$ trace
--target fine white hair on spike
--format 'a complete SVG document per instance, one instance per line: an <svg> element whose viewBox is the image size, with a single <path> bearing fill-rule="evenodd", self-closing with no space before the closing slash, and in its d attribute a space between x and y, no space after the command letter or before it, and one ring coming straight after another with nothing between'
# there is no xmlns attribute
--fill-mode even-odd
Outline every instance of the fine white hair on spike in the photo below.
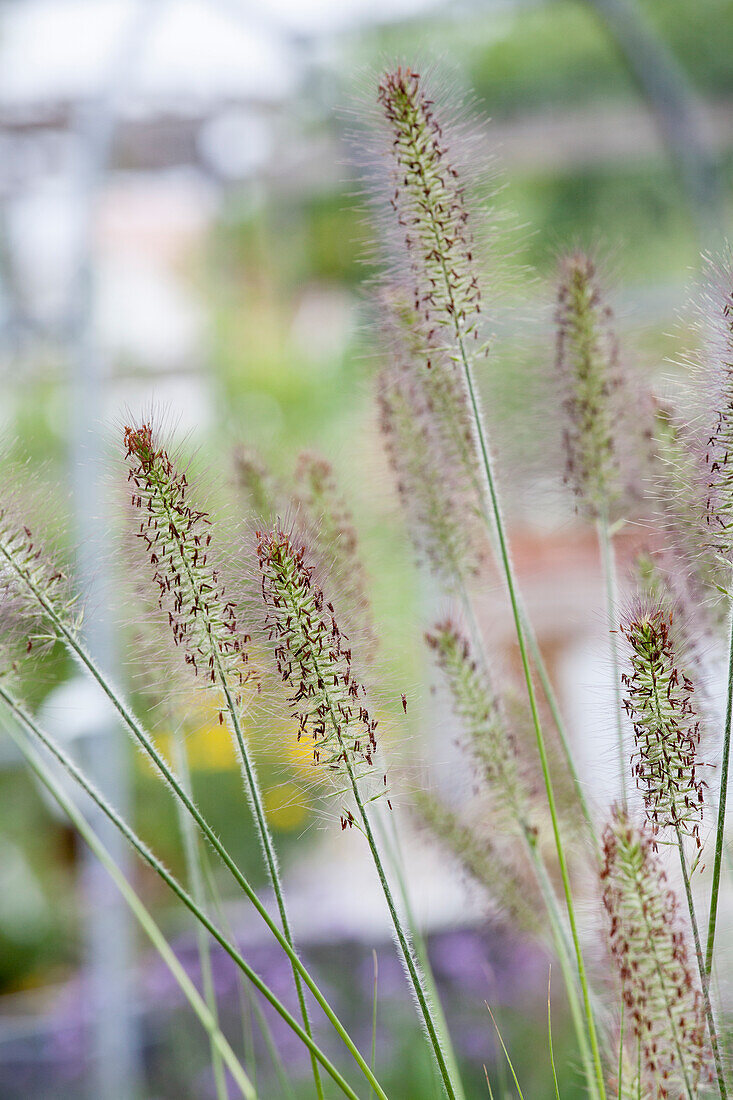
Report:
<svg viewBox="0 0 733 1100"><path fill-rule="evenodd" d="M696 757L701 735L701 724L692 703L694 686L685 669L680 666L673 629L673 609L658 595L638 597L624 615L620 628L628 644L628 670L622 674L626 708L634 727L636 750L632 759L632 769L643 798L648 822L654 838L662 829L675 828L693 838L699 848L705 783L700 774L703 765Z"/></svg>
<svg viewBox="0 0 733 1100"><path fill-rule="evenodd" d="M175 644L182 649L186 664L208 684L228 689L230 681L238 694L254 674L249 664L249 635L239 630L235 601L227 597L220 571L210 560L212 552L211 520L207 513L189 504L187 475L178 470L148 421L125 429L124 438L132 503L139 520L137 537L144 546L158 594L159 607L166 615Z"/></svg>
<svg viewBox="0 0 733 1100"><path fill-rule="evenodd" d="M670 1100L698 1095L698 1089L711 1081L702 997L689 962L686 941L677 899L666 880L666 875L655 853L651 835L633 825L625 812L616 806L603 835L603 864L600 875L604 905L608 915L610 947L621 983L630 1028L641 1049L643 1085L653 1090L653 1095Z"/></svg>
<svg viewBox="0 0 733 1100"><path fill-rule="evenodd" d="M317 581L313 559L302 537L276 524L272 529L257 532L257 555L260 572L260 593L265 607L264 632L272 653L279 676L292 693L288 697L289 706L298 723L298 740L305 738L311 740L313 763L330 775L335 782L347 788L347 772L351 772L360 783L369 776L377 777L377 719L373 718L367 704L365 687L355 675L351 642L341 627L334 604L326 596ZM386 775L377 783L370 799L388 795ZM342 829L356 824L353 811L345 806L341 819Z"/></svg>
<svg viewBox="0 0 733 1100"><path fill-rule="evenodd" d="M611 325L612 315L602 296L595 263L588 254L573 251L561 259L557 286L556 323L556 371L564 389L566 473L564 478L572 487L579 506L593 517L609 512L620 493L620 476L616 421L620 412L616 392L621 384L618 343Z"/></svg>

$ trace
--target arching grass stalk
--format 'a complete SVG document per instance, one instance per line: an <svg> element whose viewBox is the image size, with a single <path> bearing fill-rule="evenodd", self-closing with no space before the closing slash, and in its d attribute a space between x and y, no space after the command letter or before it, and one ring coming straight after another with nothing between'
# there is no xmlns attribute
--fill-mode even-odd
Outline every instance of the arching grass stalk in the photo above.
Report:
<svg viewBox="0 0 733 1100"><path fill-rule="evenodd" d="M620 671L617 631L618 623L618 606L615 555L607 512L603 511L597 519L597 532L601 556L606 598L606 610L612 670L614 697L614 708L617 744L617 757L620 781L622 803L625 808L628 804L627 781L627 762L624 744L624 737Z"/></svg>
<svg viewBox="0 0 733 1100"><path fill-rule="evenodd" d="M465 1093L451 1036L439 997L425 939L417 923L408 890L398 832L391 818L391 835L386 823L377 816L376 825L382 847L386 852L396 879L403 911L404 911L412 943L421 968L428 996L432 1004L440 1039L454 1084L457 1100L465 1100Z"/></svg>
<svg viewBox="0 0 733 1100"><path fill-rule="evenodd" d="M23 736L11 727L8 731L31 769L68 817L80 835L109 874L136 919L176 981L205 1030L218 1060L226 1066L245 1100L257 1100L256 1090L220 1028L215 1014L204 1001L157 925L133 888L85 818L56 781L44 762Z"/></svg>
<svg viewBox="0 0 733 1100"><path fill-rule="evenodd" d="M705 970L709 982L712 972L716 931L722 860L725 847L725 823L729 778L732 717L733 713L733 609L731 613L728 676L725 721L723 736L723 748L718 805L714 862L705 959Z"/></svg>
<svg viewBox="0 0 733 1100"><path fill-rule="evenodd" d="M439 1030L416 954L396 906L366 805L386 793L387 776L375 777L377 743L375 734L377 722L373 720L363 700L364 689L354 675L350 643L338 624L335 609L314 579L314 568L307 559L305 548L277 526L272 532L257 532L257 552L261 574L260 593L266 609L264 632L272 649L276 667L284 683L296 689L289 699L294 717L298 719L298 737L312 737L314 763L328 772L351 793L356 816L350 807L342 810L342 829L356 825L366 838L417 1004L449 1100L456 1100L456 1090L439 1036ZM361 786L375 779L380 785L365 797Z"/></svg>
<svg viewBox="0 0 733 1100"><path fill-rule="evenodd" d="M293 1088L278 1050L275 1045L270 1026L257 999L242 973L237 971L240 1008L242 1017L244 1050L251 1052L250 1061L254 1063L254 1040L253 1017L256 1017L258 1026L265 1042L273 1068L278 1078L283 1094L294 1100ZM223 906L219 889L207 860L203 858L202 867L206 880L207 888L214 905L219 924L230 942L234 942L236 938ZM253 1063L252 1072L253 1082L257 1084L256 1065Z"/></svg>
<svg viewBox="0 0 733 1100"><path fill-rule="evenodd" d="M36 722L0 681L0 698L18 720L58 761L122 834L138 854L156 873L221 946L254 986L315 1056L321 1065L350 1100L358 1100L356 1094L337 1069L259 976L178 881L91 783L68 755ZM301 976L352 1055L380 1100L387 1100L385 1093L316 985L275 924L267 917L267 923L284 952L297 965ZM255 907L262 908L258 900Z"/></svg>
<svg viewBox="0 0 733 1100"><path fill-rule="evenodd" d="M294 947L276 852L265 814L255 767L241 725L241 689L250 680L246 637L238 629L234 604L227 601L218 570L207 562L211 544L210 519L206 513L192 508L187 502L188 480L179 472L147 422L124 431L133 504L142 516L138 539L144 542L159 592L161 608L167 611L175 643L184 649L186 662L197 674L201 665L204 680L223 693L227 717L234 735L244 781L286 940ZM304 1029L311 1035L310 1022L302 982L296 968L292 968ZM325 1100L316 1059L310 1056L318 1100Z"/></svg>
<svg viewBox="0 0 733 1100"><path fill-rule="evenodd" d="M574 903L529 659L495 478L472 370L472 354L468 349L468 340L477 348L480 293L463 191L456 170L447 159L441 128L416 73L397 69L382 76L378 95L392 136L391 153L395 164L393 204L414 277L416 306L445 336L460 371L467 396L472 427L494 525L520 653L564 891L600 1097L605 1098L605 1085L599 1045L578 931Z"/></svg>
<svg viewBox="0 0 733 1100"><path fill-rule="evenodd" d="M14 537L14 528L7 532L0 527L0 560L7 564L6 578L29 603L65 646L71 655L97 684L121 718L127 730L154 765L254 907L290 960L363 1072L370 1076L369 1068L345 1029L316 984L236 863L182 785L180 780L156 748L152 740L124 700L97 665L80 639L65 603L58 607L42 579L38 578L38 563L35 557L29 558L28 546L31 536L19 543ZM23 720L34 731L32 720L24 714Z"/></svg>
<svg viewBox="0 0 733 1100"><path fill-rule="evenodd" d="M205 910L205 895L198 834L192 821L181 804L177 803L177 807L189 888L194 899L201 908ZM218 1009L211 964L211 942L202 924L196 923L197 948L205 1001L213 1019L218 1022ZM191 794L192 788L187 755L180 731L176 730L173 735L172 754L173 765L180 775L185 789ZM217 1100L228 1100L228 1090L221 1056L212 1038L211 1043L212 1067Z"/></svg>
<svg viewBox="0 0 733 1100"><path fill-rule="evenodd" d="M474 649L451 618L435 625L425 638L449 687L455 713L461 723L467 748L476 769L476 778L485 788L491 808L493 830L502 835L520 837L531 865L547 910L567 993L591 1096L598 1095L595 1071L582 1010L578 1000L577 977L571 961L572 953L555 894L538 842L533 822L533 798L509 723L491 682L485 648L475 619L471 619Z"/></svg>
<svg viewBox="0 0 733 1100"><path fill-rule="evenodd" d="M706 1019L716 1070L717 1081L721 1100L726 1100L728 1093L710 995L710 980L705 967L697 918L687 865L682 834L679 826L675 826L675 831L684 886L700 979Z"/></svg>

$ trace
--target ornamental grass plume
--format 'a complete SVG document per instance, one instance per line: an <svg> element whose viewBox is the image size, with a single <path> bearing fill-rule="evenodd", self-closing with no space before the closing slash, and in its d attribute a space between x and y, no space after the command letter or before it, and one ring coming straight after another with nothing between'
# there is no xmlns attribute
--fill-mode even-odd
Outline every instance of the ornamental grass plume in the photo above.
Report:
<svg viewBox="0 0 733 1100"><path fill-rule="evenodd" d="M564 389L566 471L564 480L572 486L578 506L593 518L608 513L620 495L620 477L616 421L619 413L613 402L620 384L618 344L612 328L612 314L602 297L595 262L583 252L574 252L562 258L559 271L555 320L557 333L556 370Z"/></svg>
<svg viewBox="0 0 733 1100"><path fill-rule="evenodd" d="M323 560L329 563L329 572L340 595L340 602L349 618L355 637L357 631L362 656L365 661L373 659L378 644L368 599L366 570L360 553L359 540L351 506L339 487L332 465L322 456L313 452L303 452L298 457L294 477L295 488L294 504L299 515L306 517L313 532L313 538Z"/></svg>
<svg viewBox="0 0 733 1100"><path fill-rule="evenodd" d="M409 294L399 283L384 285L378 298L381 325L382 345L387 357L397 370L409 374L414 385L419 381L423 397L424 414L430 417L431 431L440 439L443 452L465 484L467 495L470 489L475 496L472 507L479 508L483 482L477 458L475 431L467 396L455 358L438 341L438 335L411 301Z"/></svg>
<svg viewBox="0 0 733 1100"><path fill-rule="evenodd" d="M371 715L365 703L366 691L355 675L349 638L340 628L333 603L329 602L314 577L315 567L303 540L277 525L271 530L257 532L257 556L259 565L261 594L266 610L263 626L280 678L293 693L287 698L291 711L298 724L298 741L305 737L311 739L313 764L329 772L340 787L351 788L350 775L358 782L375 773L377 748L376 732L378 723ZM356 824L352 808L344 807L341 818L342 829ZM382 775L382 784L368 797L368 801L386 792L386 775Z"/></svg>
<svg viewBox="0 0 733 1100"><path fill-rule="evenodd" d="M253 447L241 445L235 448L233 455L234 474L237 487L244 497L246 509L261 521L268 521L281 505L283 491L274 475Z"/></svg>
<svg viewBox="0 0 733 1100"><path fill-rule="evenodd" d="M733 267L729 259L716 265L712 261L708 261L708 283L706 293L708 320L713 326L712 339L707 358L708 389L713 420L706 425L705 469L707 493L705 519L711 544L727 566L733 563L733 451Z"/></svg>
<svg viewBox="0 0 733 1100"><path fill-rule="evenodd" d="M413 810L418 820L431 834L443 850L450 855L470 878L485 890L489 898L512 925L532 934L538 934L541 929L542 900L535 884L528 875L522 873L521 863L503 841L497 844L493 816L485 823L474 815L468 822L446 804L443 798L428 790L416 791L413 797Z"/></svg>
<svg viewBox="0 0 733 1100"><path fill-rule="evenodd" d="M674 1100L683 1097L693 1100L710 1080L702 996L689 963L684 930L675 893L669 888L664 870L655 855L653 836L631 824L626 813L616 806L603 836L604 863L601 872L603 902L610 921L609 934L611 952L621 983L623 999L631 1029L641 1048L642 1087L650 1090L651 1095ZM636 1051L628 1053L632 1061Z"/></svg>
<svg viewBox="0 0 733 1100"><path fill-rule="evenodd" d="M174 643L182 649L185 661L196 675L227 693L233 684L236 692L235 705L240 706L242 689L253 677L248 648L251 639L238 625L235 601L227 598L219 569L209 560L212 554L211 520L208 514L191 506L187 500L189 486L186 474L179 472L148 422L125 428L124 436L132 505L139 514L138 539L143 543L158 593L159 607L167 616Z"/></svg>
<svg viewBox="0 0 733 1100"><path fill-rule="evenodd" d="M408 528L418 556L427 562L447 593L461 593L478 573L484 557L476 528L476 519L461 471L452 461L432 420L425 390L418 375L393 368L379 375L377 395L380 427L390 463L395 475L398 492L408 520Z"/></svg>
<svg viewBox="0 0 733 1100"><path fill-rule="evenodd" d="M696 618L704 632L714 637L722 632L726 618L729 583L730 564L722 559L709 538L706 520L709 505L708 466L700 463L699 455L705 451L699 426L691 427L683 418L682 414L664 403L657 402L654 419L654 458L651 481L651 495L655 510L655 522L664 539L664 558L671 562L668 569L676 594L684 604L699 609Z"/></svg>
<svg viewBox="0 0 733 1100"><path fill-rule="evenodd" d="M452 348L456 339L478 341L481 295L474 256L475 243L469 222L465 199L465 185L451 159L451 152L421 75L408 68L399 67L384 73L379 83L378 98L390 134L392 166L390 202L403 233L415 309L428 325L427 338Z"/></svg>
<svg viewBox="0 0 733 1100"><path fill-rule="evenodd" d="M516 745L499 699L490 684L487 671L472 652L470 643L454 620L448 619L438 622L426 636L426 640L447 683L455 713L461 722L469 750L490 793L492 815L495 821L502 820L502 828L529 829L530 797L519 763Z"/></svg>
<svg viewBox="0 0 733 1100"><path fill-rule="evenodd" d="M647 819L654 839L661 831L672 828L693 839L699 849L705 782L700 775L703 766L696 757L701 735L701 724L693 706L693 683L679 663L673 630L674 614L662 599L649 596L638 598L624 616L620 629L628 644L630 671L623 673L624 705L634 727L636 750L632 758L632 771L643 798Z"/></svg>
<svg viewBox="0 0 733 1100"><path fill-rule="evenodd" d="M23 637L24 647L29 651L40 643L45 645L54 640L57 632L50 626L49 612L62 623L72 636L78 637L82 616L68 578L46 549L42 539L19 516L19 511L11 499L0 506L0 604L4 631Z"/></svg>

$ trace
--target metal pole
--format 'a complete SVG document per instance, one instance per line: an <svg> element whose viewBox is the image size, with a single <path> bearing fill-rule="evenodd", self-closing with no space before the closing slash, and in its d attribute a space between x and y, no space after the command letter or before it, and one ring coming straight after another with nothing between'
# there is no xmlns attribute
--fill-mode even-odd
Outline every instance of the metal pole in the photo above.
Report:
<svg viewBox="0 0 733 1100"><path fill-rule="evenodd" d="M106 367L96 339L94 311L95 295L94 235L98 189L108 164L121 91L128 84L138 54L158 5L142 2L132 16L106 86L98 98L78 109L76 129L81 145L78 185L85 218L70 314L68 345L71 368L70 391L70 463L77 532L77 575L85 609L84 634L94 658L105 671L113 675L119 664L113 623L113 596L108 547L109 526L105 514L102 422L105 414ZM104 869L85 847L83 869L93 1061L88 1093L93 1100L131 1100L140 1094L140 1045L134 1022L132 978L134 963L132 932L128 914ZM130 765L127 740L113 722L88 740L85 764L95 783L124 816L130 815ZM90 822L123 871L130 859L123 840L102 814L94 813Z"/></svg>

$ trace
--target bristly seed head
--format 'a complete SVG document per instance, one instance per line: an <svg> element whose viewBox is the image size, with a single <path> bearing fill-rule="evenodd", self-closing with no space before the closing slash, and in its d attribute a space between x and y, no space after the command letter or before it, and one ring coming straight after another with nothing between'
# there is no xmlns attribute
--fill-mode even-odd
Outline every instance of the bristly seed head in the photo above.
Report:
<svg viewBox="0 0 733 1100"><path fill-rule="evenodd" d="M209 562L212 538L210 517L205 512L192 508L186 501L188 482L185 473L178 472L165 449L158 445L151 425L144 423L138 427L124 429L124 441L129 468L128 479L132 486L132 506L141 514L137 538L144 543L158 591L159 609L166 614L175 644L183 649L186 663L210 684L239 691L252 677L247 648L250 638L239 630L234 602L227 599L218 569Z"/></svg>
<svg viewBox="0 0 733 1100"><path fill-rule="evenodd" d="M474 657L469 643L455 623L449 619L437 624L426 636L426 641L435 654L437 662L447 681L455 712L462 723L470 751L490 789L493 810L502 811L512 823L526 826L528 819L528 792L520 772L516 747L500 703L492 689L487 672Z"/></svg>
<svg viewBox="0 0 733 1100"><path fill-rule="evenodd" d="M313 763L344 779L350 770L359 780L375 770L377 720L372 718L365 702L365 688L354 675L349 637L339 627L334 606L326 597L314 578L315 567L309 562L305 546L277 525L271 530L257 533L257 553L261 577L261 594L266 608L265 633L271 646L280 678L293 692L288 698L292 713L298 721L298 740L308 736L312 739ZM351 811L343 810L342 828L355 824ZM382 776L381 793L386 792L386 776Z"/></svg>
<svg viewBox="0 0 733 1100"><path fill-rule="evenodd" d="M442 129L433 111L433 103L424 90L420 74L400 67L384 74L379 84L378 98L389 128L394 166L392 204L402 231L413 276L415 309L428 324L430 340L441 329L445 331L449 342L471 336L477 339L481 299L474 259L474 244L468 223L464 189L457 170L450 162Z"/></svg>
<svg viewBox="0 0 733 1100"><path fill-rule="evenodd" d="M556 362L558 374L564 385L566 478L585 510L593 517L608 509L619 494L619 472L614 429L615 414L611 401L620 381L617 343L610 326L612 312L602 301L594 262L584 253L572 253L561 261L556 310L557 340Z"/></svg>
<svg viewBox="0 0 733 1100"><path fill-rule="evenodd" d="M454 592L478 573L483 555L478 533L476 496L466 484L463 467L451 460L431 415L426 392L418 375L409 371L392 370L381 374L377 396L381 429L390 462L396 476L398 491L408 519L410 533L419 555L425 557L447 591Z"/></svg>
<svg viewBox="0 0 733 1100"><path fill-rule="evenodd" d="M81 618L75 611L75 600L71 592L67 577L47 555L40 540L24 522L18 520L11 507L0 507L0 599L3 627L22 642L28 653L38 642L46 643L55 638L56 633L49 621L44 602L49 605L72 633L77 633Z"/></svg>
<svg viewBox="0 0 733 1100"><path fill-rule="evenodd" d="M359 541L350 505L340 490L331 464L320 455L305 451L299 456L295 471L295 504L302 516L310 521L315 542L321 553L321 557L329 562L329 571L340 594L340 603L348 615L353 626L359 626L363 656L373 656L376 646L376 636L369 609L366 572L359 551Z"/></svg>
<svg viewBox="0 0 733 1100"><path fill-rule="evenodd" d="M655 837L663 829L675 827L695 840L700 848L699 830L702 818L704 781L698 775L701 766L696 757L700 736L700 723L692 706L693 683L678 665L672 628L673 614L661 600L648 596L637 601L620 626L628 643L630 671L621 675L625 693L624 705L634 725L636 751L632 757L632 769L643 797L648 821Z"/></svg>
<svg viewBox="0 0 733 1100"><path fill-rule="evenodd" d="M678 1100L683 1096L698 1095L697 1088L710 1079L707 1057L706 1034L701 991L697 988L690 964L676 896L668 886L665 873L654 853L652 838L635 828L623 811L616 807L603 835L604 864L601 873L604 905L610 919L610 947L621 981L623 998L634 1034L641 1046L643 1085L653 1090L653 1096Z"/></svg>

